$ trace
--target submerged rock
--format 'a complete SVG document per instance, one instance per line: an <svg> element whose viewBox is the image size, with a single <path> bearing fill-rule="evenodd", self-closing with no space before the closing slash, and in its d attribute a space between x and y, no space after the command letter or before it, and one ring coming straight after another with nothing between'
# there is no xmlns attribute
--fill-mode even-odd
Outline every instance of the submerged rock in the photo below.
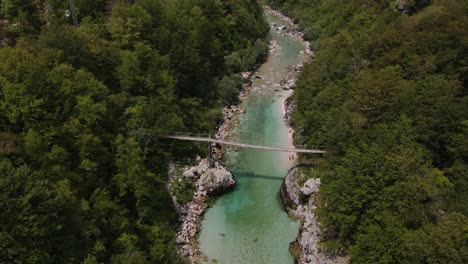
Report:
<svg viewBox="0 0 468 264"><path fill-rule="evenodd" d="M289 248L289 252L294 256L295 262L297 262L302 253L302 250L298 242L296 241L294 241L290 243Z"/></svg>

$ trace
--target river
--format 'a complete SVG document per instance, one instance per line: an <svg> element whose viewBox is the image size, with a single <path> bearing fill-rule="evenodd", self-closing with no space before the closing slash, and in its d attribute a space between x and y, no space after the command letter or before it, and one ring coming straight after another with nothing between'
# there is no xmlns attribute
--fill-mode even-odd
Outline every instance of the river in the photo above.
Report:
<svg viewBox="0 0 468 264"><path fill-rule="evenodd" d="M209 264L214 260L218 263L235 264L240 263L256 264L266 263L271 264L278 263L282 264L293 263L293 259L288 250L289 243L295 239L298 233L299 223L289 218L283 210L278 194L282 181L287 171L293 164L289 157L292 153L286 153L248 149L235 150L229 149L226 156L228 166L236 178L237 184L233 191L218 198L215 203L205 214L199 238L200 248L209 259ZM292 147L292 140L288 129L283 120L283 103L286 98L291 95L291 91L285 91L278 85L281 79L285 78L288 72L288 67L299 62L299 53L305 48L300 41L292 37L285 36L277 32L275 27L271 27L271 33L272 39L278 42L277 51L271 54L266 62L259 69L257 74L263 78L254 80L249 96L240 106L246 110L239 118L239 123L230 131L232 139L273 146ZM267 15L268 23L275 23L279 26L284 24L279 18L273 15Z"/></svg>

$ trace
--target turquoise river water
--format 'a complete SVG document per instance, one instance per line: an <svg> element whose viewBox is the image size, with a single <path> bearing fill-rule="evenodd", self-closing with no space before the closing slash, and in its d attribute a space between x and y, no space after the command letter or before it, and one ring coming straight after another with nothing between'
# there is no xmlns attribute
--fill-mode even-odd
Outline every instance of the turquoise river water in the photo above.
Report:
<svg viewBox="0 0 468 264"><path fill-rule="evenodd" d="M199 238L200 247L204 254L209 257L208 263L245 264L282 264L293 263L293 259L288 250L289 243L294 240L298 233L299 223L289 218L282 207L278 194L282 181L287 171L294 163L290 159L291 153L287 153L248 149L235 150L230 148L227 152L227 163L236 179L237 185L233 191L218 198L214 205L205 214ZM243 141L273 146L292 147L292 140L287 127L283 120L283 102L290 95L291 91L285 91L277 84L288 74L288 67L298 62L299 54L304 47L301 42L291 37L278 34L275 27L271 27L271 37L278 42L278 50L271 54L267 62L260 67L258 73L263 79L255 79L248 98L240 106L246 110L239 118L239 122L231 131L231 138ZM268 15L267 19L271 23L283 24L278 17Z"/></svg>

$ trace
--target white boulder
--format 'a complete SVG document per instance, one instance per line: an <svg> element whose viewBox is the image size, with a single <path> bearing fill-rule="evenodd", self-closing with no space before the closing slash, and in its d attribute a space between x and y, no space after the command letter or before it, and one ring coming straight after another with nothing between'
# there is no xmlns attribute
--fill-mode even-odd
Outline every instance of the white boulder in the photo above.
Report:
<svg viewBox="0 0 468 264"><path fill-rule="evenodd" d="M209 168L204 171L200 177L199 181L197 183L198 186L203 187L203 189L207 191L208 194L217 194L222 192L232 187L235 183L232 174L217 162L216 162L214 167Z"/></svg>
<svg viewBox="0 0 468 264"><path fill-rule="evenodd" d="M300 190L304 195L309 196L317 191L319 187L320 183L320 178L314 179L315 178L310 178L312 179L307 180L303 187Z"/></svg>

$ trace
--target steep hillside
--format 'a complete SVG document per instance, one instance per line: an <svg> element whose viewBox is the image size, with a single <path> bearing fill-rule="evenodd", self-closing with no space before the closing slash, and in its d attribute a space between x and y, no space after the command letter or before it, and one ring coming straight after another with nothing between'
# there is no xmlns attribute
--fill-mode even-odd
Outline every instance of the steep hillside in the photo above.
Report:
<svg viewBox="0 0 468 264"><path fill-rule="evenodd" d="M323 245L330 251L340 251L350 255L352 263L466 263L468 259L466 232L468 221L468 102L467 98L468 8L466 1L457 0L431 1L399 1L279 0L272 3L297 20L315 48L315 61L306 67L300 77L295 95L296 108L293 118L297 143L325 147L329 153L317 161L317 166L309 177L321 177L319 219L326 236Z"/></svg>
<svg viewBox="0 0 468 264"><path fill-rule="evenodd" d="M169 159L185 159L206 151L192 144L176 143L162 139L166 133L177 131L204 132L213 131L221 115L222 106L236 98L241 85L239 72L250 68L262 60L268 49L264 39L268 31L261 9L255 0L215 0L59 1L52 0L34 1L0 0L0 11L0 147L0 263L179 263L174 246L177 223L171 199L166 189L167 182L166 167ZM74 13L79 26L74 27Z"/></svg>

